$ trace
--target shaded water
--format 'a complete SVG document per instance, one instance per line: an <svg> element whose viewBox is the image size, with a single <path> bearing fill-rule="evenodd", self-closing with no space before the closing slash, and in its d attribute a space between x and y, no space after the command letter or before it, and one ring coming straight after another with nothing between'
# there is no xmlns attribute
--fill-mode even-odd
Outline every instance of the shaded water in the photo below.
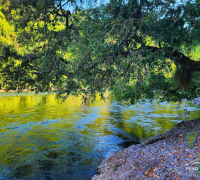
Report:
<svg viewBox="0 0 200 180"><path fill-rule="evenodd" d="M145 139L164 132L173 127L180 121L185 120L194 119L200 117L199 107L187 102L188 109L185 113L182 107L176 108L174 103L164 104L166 103L146 103L133 106L125 107L120 106L117 102L108 102L100 101L97 97L97 102L90 105L82 105L81 97L70 97L63 103L53 95L46 96L42 95L34 96L34 93L21 93L19 97L12 93L0 93L0 179L5 180L9 179L32 180L38 179L47 180L75 180L90 179L96 172L96 168L103 159L107 158L115 152L132 144L136 144Z"/></svg>

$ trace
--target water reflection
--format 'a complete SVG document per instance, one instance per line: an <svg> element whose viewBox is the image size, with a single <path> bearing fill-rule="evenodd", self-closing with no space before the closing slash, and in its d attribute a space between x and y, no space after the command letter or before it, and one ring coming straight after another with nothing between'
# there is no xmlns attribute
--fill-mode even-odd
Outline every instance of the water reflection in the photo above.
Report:
<svg viewBox="0 0 200 180"><path fill-rule="evenodd" d="M32 93L26 94L21 93L18 97L13 93L1 93L0 98L0 179L29 179L33 180L38 179L52 180L55 179L67 179L71 180L76 179L90 179L96 172L96 168L101 161L121 149L130 145L139 143L142 139L146 139L157 134L162 133L171 128L178 122L184 120L198 118L200 114L199 108L190 103L187 104L188 110L186 111L182 108L175 108L174 103L164 104L166 103L150 103L138 104L134 106L124 107L115 102L104 102L99 99L94 104L82 105L81 97L76 98L71 96L63 103L52 95L47 96L41 95L36 96Z"/></svg>

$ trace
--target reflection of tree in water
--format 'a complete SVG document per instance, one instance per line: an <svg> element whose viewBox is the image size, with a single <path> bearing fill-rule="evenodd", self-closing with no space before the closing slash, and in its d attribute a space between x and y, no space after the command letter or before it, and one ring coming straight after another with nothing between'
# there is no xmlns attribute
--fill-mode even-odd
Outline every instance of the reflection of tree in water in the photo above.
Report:
<svg viewBox="0 0 200 180"><path fill-rule="evenodd" d="M59 152L55 151L51 151L47 153L46 157L49 158L55 159L59 157Z"/></svg>
<svg viewBox="0 0 200 180"><path fill-rule="evenodd" d="M44 160L40 161L39 166L39 168L44 170L49 171L52 169L53 169L53 167L55 163L53 160L49 159L48 160Z"/></svg>
<svg viewBox="0 0 200 180"><path fill-rule="evenodd" d="M80 161L81 157L77 157L80 156L76 153L71 151L69 152L64 151L66 150L63 150L59 151L53 151L47 152L46 157L45 156L44 160L38 160L39 162L39 169L41 169L41 175L48 179L54 179L53 176L61 179L67 176L69 178L73 178L73 171L75 163L76 162Z"/></svg>
<svg viewBox="0 0 200 180"><path fill-rule="evenodd" d="M52 177L56 174L54 173L52 173L52 171L54 168L56 164L57 163L53 160L49 159L47 160L43 160L39 162L39 169L41 170L40 177L45 177L46 180L51 180L55 179Z"/></svg>
<svg viewBox="0 0 200 180"><path fill-rule="evenodd" d="M83 177L91 177L95 174L97 165L91 164L99 157L97 153L99 152L93 152L93 151L95 144L88 139L83 135L83 136L74 132L68 132L66 135L66 145L64 149L60 150L47 152L42 160L38 160L39 164L39 169L41 169L41 172L42 176L50 176L51 173L51 177L55 176L55 179L62 175L66 176L62 179L72 179L75 177L79 177L77 178L83 179Z"/></svg>
<svg viewBox="0 0 200 180"><path fill-rule="evenodd" d="M27 164L28 165L25 165L17 167L15 172L13 176L15 176L12 178L18 178L16 179L20 178L24 178L30 175L31 174L32 174L34 167L35 166L31 165Z"/></svg>
<svg viewBox="0 0 200 180"><path fill-rule="evenodd" d="M27 108L28 104L27 99L27 97L21 96L20 99L20 107Z"/></svg>
<svg viewBox="0 0 200 180"><path fill-rule="evenodd" d="M127 130L127 126L125 121L127 121L123 118L122 107L120 106L112 106L110 109L110 116L114 118L110 118L110 124L115 125L113 126L117 127L117 132L114 131L115 134L116 132L116 136L120 137L124 141L118 145L122 146L124 148L129 146L133 144L137 144L140 143L140 138L137 133L136 133L131 129L130 128L128 133ZM135 128L137 128L137 123ZM145 132L141 132L144 133L145 136ZM140 129L142 129L141 127Z"/></svg>
<svg viewBox="0 0 200 180"><path fill-rule="evenodd" d="M52 103L49 101L51 100L47 98L50 96L44 96L46 95L42 96L38 104L37 104L35 112L36 112L37 118L38 119L43 119L41 118L46 117L50 119L52 119L50 118L55 119L51 116L53 115L49 112L48 106L45 104ZM56 104L57 106L57 103Z"/></svg>
<svg viewBox="0 0 200 180"><path fill-rule="evenodd" d="M46 104L47 102L47 96L42 96L42 104Z"/></svg>
<svg viewBox="0 0 200 180"><path fill-rule="evenodd" d="M40 102L39 101L38 105L45 105L47 102L47 97L49 96L42 96L42 98Z"/></svg>
<svg viewBox="0 0 200 180"><path fill-rule="evenodd" d="M98 165L93 163L102 157L102 152L97 151L99 150L94 150L96 146L96 144L93 140L93 138L88 138L88 133L84 132L84 134L82 134L82 132L72 132L67 134L69 134L69 136L68 140L72 142L67 146L67 150L64 152L67 153L65 157L66 167L66 171L68 179L73 179L73 177L77 177L77 179L83 179L86 177L91 177L95 174L97 166Z"/></svg>

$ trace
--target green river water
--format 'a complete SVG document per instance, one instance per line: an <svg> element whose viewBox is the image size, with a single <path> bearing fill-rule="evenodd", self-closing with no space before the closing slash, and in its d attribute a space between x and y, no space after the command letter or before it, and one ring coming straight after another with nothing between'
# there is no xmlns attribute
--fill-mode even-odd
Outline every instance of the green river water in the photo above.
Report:
<svg viewBox="0 0 200 180"><path fill-rule="evenodd" d="M12 180L16 179L21 180L79 180L89 179L96 173L96 169L103 159L107 158L115 152L127 147L132 144L136 144L157 134L163 133L176 125L179 121L193 119L200 117L200 108L187 101L188 110L184 111L183 107L176 108L175 103L160 103L156 102L150 103L148 102L127 107L120 106L117 102L105 102L97 98L95 103L88 105L83 105L81 97L76 97L70 96L63 104L60 99L55 99L55 95L48 95L40 94L36 96L33 92L27 93L20 93L17 97L15 93L0 93L0 180Z"/></svg>

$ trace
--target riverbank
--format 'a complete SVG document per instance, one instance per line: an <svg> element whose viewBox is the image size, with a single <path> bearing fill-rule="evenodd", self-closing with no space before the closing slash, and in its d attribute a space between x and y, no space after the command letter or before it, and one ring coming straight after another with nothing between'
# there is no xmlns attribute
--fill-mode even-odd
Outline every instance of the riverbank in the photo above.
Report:
<svg viewBox="0 0 200 180"><path fill-rule="evenodd" d="M92 180L126 180L130 179L134 180L151 179L159 179L163 180L168 179L172 180L185 179L200 179L200 167L198 167L200 159L200 118L193 120L180 122L173 128L169 130L165 133L151 138L147 141L141 144L133 145L126 149L120 151L102 162L98 169L98 174L93 177Z"/></svg>
<svg viewBox="0 0 200 180"><path fill-rule="evenodd" d="M0 93L7 92L27 92L34 91L34 89L25 89L15 90L11 90L7 91L6 89L0 89ZM55 88L53 89L51 90L54 91L55 91L59 89Z"/></svg>
<svg viewBox="0 0 200 180"><path fill-rule="evenodd" d="M6 89L0 89L0 93L5 92L25 92L34 91L30 89L14 90L11 90L7 91Z"/></svg>

